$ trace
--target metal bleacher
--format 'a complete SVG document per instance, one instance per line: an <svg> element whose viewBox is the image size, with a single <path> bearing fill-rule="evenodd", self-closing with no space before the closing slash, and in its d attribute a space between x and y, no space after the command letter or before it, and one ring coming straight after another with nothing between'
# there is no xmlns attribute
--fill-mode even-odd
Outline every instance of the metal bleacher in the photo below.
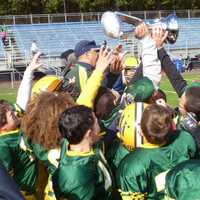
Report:
<svg viewBox="0 0 200 200"><path fill-rule="evenodd" d="M113 46L118 43L117 41L107 37L103 32L103 30L100 24L96 22L84 23L80 23L75 22L75 23L44 24L26 25L19 25L11 26L10 28L15 36L16 42L19 49L20 47L21 54L26 57L30 57L30 49L32 41L36 40L39 47L44 54L51 56L58 56L64 51L70 48L73 49L76 43L82 39L91 40L95 40L97 43L102 44L104 40L107 40L110 45Z"/></svg>
<svg viewBox="0 0 200 200"><path fill-rule="evenodd" d="M182 18L178 19L179 27L180 27L179 32L179 36L177 40L176 44L170 46L170 49L187 49L185 48L192 49L199 49L200 47L200 36L199 38L200 32L200 20L199 18L181 19Z"/></svg>
<svg viewBox="0 0 200 200"><path fill-rule="evenodd" d="M5 52L2 40L0 40L0 58L3 58L5 56Z"/></svg>
<svg viewBox="0 0 200 200"><path fill-rule="evenodd" d="M0 40L0 71L4 70L7 68L4 66L7 66L6 61L5 57L6 59L6 53L2 40Z"/></svg>
<svg viewBox="0 0 200 200"><path fill-rule="evenodd" d="M17 46L20 50L21 54L25 57L30 57L30 49L32 41L36 40L42 52L50 56L58 56L64 51L70 48L74 48L75 44L79 41L83 39L94 40L101 45L105 39L111 47L115 46L120 41L115 39L109 38L104 34L102 26L99 22L72 22L49 24L37 24L19 25L9 26L15 36ZM168 45L167 48L172 49L198 48L200 47L200 36L199 38L200 30L200 19L198 18L195 19L192 18L188 19L178 19L180 28L179 35L177 42L173 45ZM124 27L125 30L130 30L132 26L125 24Z"/></svg>
<svg viewBox="0 0 200 200"><path fill-rule="evenodd" d="M59 57L61 53L68 49L73 49L76 43L83 39L90 40L95 40L97 44L102 44L106 40L109 47L113 47L121 42L125 49L133 52L134 53L138 51L140 47L137 39L120 40L107 37L104 32L100 20L101 14L97 14L94 16L99 16L93 21L81 20L86 16L91 16L89 15L74 15L75 17L79 16L79 20L69 21L69 18L62 19L58 22L53 22L50 15L45 16L48 20L44 22L42 21L34 21L39 16L22 16L23 19L30 19L28 23L17 22L17 20L22 18L15 16L12 17L12 22L6 26L9 32L10 38L8 47L5 47L0 40L0 71L5 65L7 70L15 68L15 69L21 66L25 66L29 63L31 56L31 45L34 39L36 41L41 51L45 54L46 65L55 66L60 64L60 60ZM172 45L166 45L166 49L170 52L181 54L184 56L188 55L188 51L192 56L199 52L200 44L200 18L196 17L192 18L189 14L193 13L188 11L184 18L178 18L179 28L179 35L176 43ZM122 26L124 30L132 30L132 26L125 23ZM147 18L145 13L142 14L145 19L152 19L155 17L148 15Z"/></svg>

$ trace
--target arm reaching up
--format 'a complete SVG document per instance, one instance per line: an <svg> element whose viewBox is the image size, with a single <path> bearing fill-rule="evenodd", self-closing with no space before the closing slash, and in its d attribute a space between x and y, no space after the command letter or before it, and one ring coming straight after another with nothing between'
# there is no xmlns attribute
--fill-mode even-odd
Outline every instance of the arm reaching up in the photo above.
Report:
<svg viewBox="0 0 200 200"><path fill-rule="evenodd" d="M113 62L115 58L112 53L112 51L108 52L107 48L105 49L104 50L102 46L100 49L99 56L95 69L90 77L87 82L86 85L77 100L78 105L79 104L85 105L92 108L93 108L93 104L99 88L104 78L104 73L107 69L112 62L113 64Z"/></svg>
<svg viewBox="0 0 200 200"><path fill-rule="evenodd" d="M178 71L175 64L174 64L165 50L163 46L165 40L168 34L168 32L167 31L163 31L160 27L155 27L152 31L152 37L154 40L158 49L158 57L160 60L162 69L166 74L176 92L179 97L181 96L184 91L186 86L187 86L187 82L184 80L182 76Z"/></svg>
<svg viewBox="0 0 200 200"><path fill-rule="evenodd" d="M153 83L155 88L158 88L161 78L161 64L159 58L158 60L158 55L155 41L152 38L146 24L142 23L136 28L135 32L135 36L140 39L142 46L142 55L143 73L143 77L148 77Z"/></svg>
<svg viewBox="0 0 200 200"><path fill-rule="evenodd" d="M39 63L38 60L40 56L41 53L39 52L36 54L35 54L31 62L26 69L24 73L24 75L19 87L17 95L17 99L16 102L19 107L25 111L26 109L27 104L31 95L32 84L33 80L33 72L37 69L42 66L42 63Z"/></svg>

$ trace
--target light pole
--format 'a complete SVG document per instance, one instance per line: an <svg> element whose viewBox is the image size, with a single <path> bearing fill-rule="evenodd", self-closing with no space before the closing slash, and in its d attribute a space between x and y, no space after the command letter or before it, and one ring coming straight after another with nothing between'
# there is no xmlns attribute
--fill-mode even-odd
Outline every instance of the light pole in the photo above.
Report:
<svg viewBox="0 0 200 200"><path fill-rule="evenodd" d="M64 8L64 13L66 13L66 2L67 1L63 0Z"/></svg>

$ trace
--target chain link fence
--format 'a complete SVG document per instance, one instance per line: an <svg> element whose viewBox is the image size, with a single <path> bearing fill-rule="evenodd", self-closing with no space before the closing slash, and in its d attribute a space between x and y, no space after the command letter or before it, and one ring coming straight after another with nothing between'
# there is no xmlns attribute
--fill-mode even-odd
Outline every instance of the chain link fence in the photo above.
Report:
<svg viewBox="0 0 200 200"><path fill-rule="evenodd" d="M88 13L72 13L52 14L39 14L41 15L36 14L26 15L6 16L0 16L0 24L10 25L21 24L32 24L49 23L53 23L74 22L79 22L96 21L100 21L102 13L101 12L95 13L92 12ZM130 15L138 17L145 20L146 19L153 19L163 17L165 17L171 13L175 12L178 17L181 18L199 18L200 16L200 10L178 10L174 11L166 10L163 10L159 11L129 11L123 12Z"/></svg>

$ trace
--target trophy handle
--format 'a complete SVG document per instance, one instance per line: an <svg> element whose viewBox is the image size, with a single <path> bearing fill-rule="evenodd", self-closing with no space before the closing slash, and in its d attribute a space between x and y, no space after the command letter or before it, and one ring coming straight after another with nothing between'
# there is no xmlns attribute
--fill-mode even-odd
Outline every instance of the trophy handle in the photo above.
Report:
<svg viewBox="0 0 200 200"><path fill-rule="evenodd" d="M119 12L115 12L115 13L121 20L121 21L125 22L129 24L131 24L135 26L137 26L143 22L143 20L139 18L132 16Z"/></svg>

